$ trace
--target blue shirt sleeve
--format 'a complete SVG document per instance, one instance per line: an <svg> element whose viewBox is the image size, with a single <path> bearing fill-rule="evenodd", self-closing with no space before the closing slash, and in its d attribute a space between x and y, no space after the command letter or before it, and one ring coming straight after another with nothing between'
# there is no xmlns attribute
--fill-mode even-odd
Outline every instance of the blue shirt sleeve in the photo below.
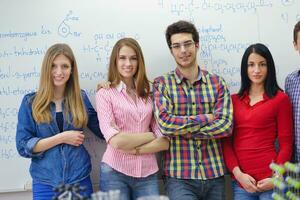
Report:
<svg viewBox="0 0 300 200"><path fill-rule="evenodd" d="M82 95L83 99L88 115L88 123L87 125L90 130L98 137L101 139L104 139L104 137L100 129L99 125L98 116L97 118L97 113L93 107L86 93L82 89Z"/></svg>
<svg viewBox="0 0 300 200"><path fill-rule="evenodd" d="M20 106L18 114L18 119L16 135L16 146L19 154L24 157L29 158L34 158L32 157L41 158L43 157L43 152L39 153L33 153L33 149L36 144L41 138L37 137L36 124L33 118L32 113L31 105L30 101L31 101L32 94L27 94L29 95L25 95Z"/></svg>

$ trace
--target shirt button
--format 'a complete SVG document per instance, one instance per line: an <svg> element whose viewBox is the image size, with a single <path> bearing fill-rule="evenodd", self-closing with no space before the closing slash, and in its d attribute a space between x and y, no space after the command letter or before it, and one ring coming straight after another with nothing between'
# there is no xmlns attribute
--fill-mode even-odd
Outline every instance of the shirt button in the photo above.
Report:
<svg viewBox="0 0 300 200"><path fill-rule="evenodd" d="M195 102L192 102L192 105L195 105Z"/></svg>

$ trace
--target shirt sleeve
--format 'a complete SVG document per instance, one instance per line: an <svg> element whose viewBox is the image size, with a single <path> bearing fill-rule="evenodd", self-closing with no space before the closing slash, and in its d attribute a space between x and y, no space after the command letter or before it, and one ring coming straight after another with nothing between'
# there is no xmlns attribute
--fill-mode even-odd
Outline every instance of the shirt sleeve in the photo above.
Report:
<svg viewBox="0 0 300 200"><path fill-rule="evenodd" d="M278 138L279 145L279 149L276 161L276 163L281 164L285 163L285 162L290 160L292 155L293 134L293 130L292 111L292 107L289 99L288 96L284 95L284 98L283 98L278 106L277 122Z"/></svg>
<svg viewBox="0 0 300 200"><path fill-rule="evenodd" d="M94 109L88 97L85 92L85 91L82 90L82 96L88 116L88 123L87 125L90 130L98 137L102 139L104 139L104 138L99 126L99 122L97 117L97 113Z"/></svg>
<svg viewBox="0 0 300 200"><path fill-rule="evenodd" d="M155 119L154 116L153 116L151 120L151 124L149 125L152 127L150 127L152 131L157 138L159 137L163 137L163 134L161 132Z"/></svg>
<svg viewBox="0 0 300 200"><path fill-rule="evenodd" d="M114 125L116 125L116 124L113 112L112 104L112 100L110 95L108 91L109 89L101 89L97 92L96 97L96 108L98 117L100 124L100 128L106 141L108 142L111 138L119 132Z"/></svg>
<svg viewBox="0 0 300 200"><path fill-rule="evenodd" d="M220 81L219 80L218 94L217 101L214 106L213 111L214 120L208 123L200 128L200 131L196 132L197 133L192 136L194 137L202 139L210 139L214 138L214 139L226 137L230 136L232 133L232 128L233 122L232 124L233 114L233 108L229 90L227 87L225 82L223 78L219 77Z"/></svg>
<svg viewBox="0 0 300 200"><path fill-rule="evenodd" d="M16 134L16 144L17 150L20 156L28 158L38 158L42 159L44 154L43 152L37 153L33 153L33 149L37 143L41 138L37 137L36 134L37 133L35 124L36 124L33 118L31 111L30 97L27 94L23 99L19 109L18 116L18 120Z"/></svg>
<svg viewBox="0 0 300 200"><path fill-rule="evenodd" d="M239 166L237 158L235 152L233 148L233 137L227 137L222 140L223 150L224 158L227 169L232 173L233 169L237 166Z"/></svg>
<svg viewBox="0 0 300 200"><path fill-rule="evenodd" d="M289 97L288 90L289 88L288 87L289 83L288 85L289 80L289 76L287 76L285 80L285 85L284 86L285 92Z"/></svg>
<svg viewBox="0 0 300 200"><path fill-rule="evenodd" d="M177 136L182 135L180 136L188 135L194 131L199 131L200 127L208 123L208 119L205 115L193 116L188 116L176 115L172 113L173 109L173 106L171 98L169 96L167 87L169 86L164 82L162 76L154 80L153 89L154 113L156 119L160 129L163 134L170 136Z"/></svg>

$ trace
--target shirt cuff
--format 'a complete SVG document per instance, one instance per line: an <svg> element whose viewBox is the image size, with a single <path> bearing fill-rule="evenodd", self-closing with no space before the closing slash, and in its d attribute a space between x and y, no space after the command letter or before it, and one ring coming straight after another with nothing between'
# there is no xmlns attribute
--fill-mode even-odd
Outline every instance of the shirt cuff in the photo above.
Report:
<svg viewBox="0 0 300 200"><path fill-rule="evenodd" d="M155 130L152 130L156 138L163 137L165 137L161 132L159 128L157 126L153 129Z"/></svg>
<svg viewBox="0 0 300 200"><path fill-rule="evenodd" d="M103 133L104 137L107 142L114 136L120 132L120 131L112 127L112 128L107 129L103 131Z"/></svg>
<svg viewBox="0 0 300 200"><path fill-rule="evenodd" d="M37 143L41 138L33 137L35 138L30 138L32 139L28 140L27 145L25 151L28 156L35 158L40 158L40 160L43 156L43 152L35 153L33 153L33 149Z"/></svg>

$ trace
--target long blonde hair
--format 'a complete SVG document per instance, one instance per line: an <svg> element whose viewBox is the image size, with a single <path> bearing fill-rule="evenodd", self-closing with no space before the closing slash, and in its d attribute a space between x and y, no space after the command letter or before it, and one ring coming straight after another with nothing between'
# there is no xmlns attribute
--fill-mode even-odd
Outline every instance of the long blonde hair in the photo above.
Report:
<svg viewBox="0 0 300 200"><path fill-rule="evenodd" d="M112 84L113 88L114 87L119 84L122 79L117 67L117 61L120 49L124 46L126 46L132 48L135 52L137 56L138 62L138 66L136 74L134 75L134 79L136 83L136 88L137 94L138 96L147 99L150 93L150 87L149 82L146 75L145 65L144 58L141 48L137 41L131 38L124 38L117 41L118 42L114 45L110 58L110 62L109 66L108 79Z"/></svg>
<svg viewBox="0 0 300 200"><path fill-rule="evenodd" d="M70 60L71 64L71 72L69 80L67 81L64 93L64 104L66 120L70 120L69 112L72 117L72 122L75 127L80 128L86 126L87 122L87 114L84 105L79 84L78 75L78 70L77 65L72 49L66 44L57 43L59 44L55 44L48 49L44 57L42 65L40 81L38 90L34 98L32 106L34 120L38 123L44 123L42 122L50 123L52 119L50 111L50 104L54 97L54 87L53 78L51 72L54 59L59 55L64 55Z"/></svg>

